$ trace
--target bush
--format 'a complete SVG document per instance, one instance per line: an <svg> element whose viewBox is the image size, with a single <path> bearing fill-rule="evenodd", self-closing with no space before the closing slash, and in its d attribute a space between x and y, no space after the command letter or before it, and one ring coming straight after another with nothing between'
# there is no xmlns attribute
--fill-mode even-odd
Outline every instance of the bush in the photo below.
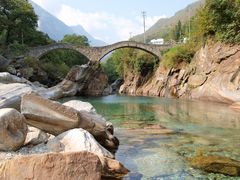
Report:
<svg viewBox="0 0 240 180"><path fill-rule="evenodd" d="M31 57L28 57L28 56L24 58L23 65L26 67L31 67L35 69L36 69L40 66L39 61Z"/></svg>
<svg viewBox="0 0 240 180"><path fill-rule="evenodd" d="M119 65L119 61L114 59L115 58L111 57L106 60L106 61L101 64L102 66L103 71L107 74L109 81L109 83L113 83L116 80L121 77L121 74L119 74L117 68L118 70Z"/></svg>
<svg viewBox="0 0 240 180"><path fill-rule="evenodd" d="M15 41L15 42L9 45L8 47L8 51L11 55L15 56L24 55L28 50L28 46L24 44L19 44L19 43Z"/></svg>
<svg viewBox="0 0 240 180"><path fill-rule="evenodd" d="M44 63L43 66L43 68L47 73L48 74L52 77L50 78L58 79L62 79L66 76L70 69L64 62L60 63L55 64L57 63L47 62L49 63Z"/></svg>
<svg viewBox="0 0 240 180"><path fill-rule="evenodd" d="M175 67L180 63L183 62L190 63L196 51L194 48L190 47L192 45L190 44L185 44L183 45L177 46L171 49L164 54L163 57L161 64L166 67L170 68Z"/></svg>
<svg viewBox="0 0 240 180"><path fill-rule="evenodd" d="M159 60L159 59L152 55L148 53L141 51L139 52L138 52L137 56L134 62L134 69L136 73L140 73L143 76L147 75L149 73L153 72L156 67L157 67Z"/></svg>

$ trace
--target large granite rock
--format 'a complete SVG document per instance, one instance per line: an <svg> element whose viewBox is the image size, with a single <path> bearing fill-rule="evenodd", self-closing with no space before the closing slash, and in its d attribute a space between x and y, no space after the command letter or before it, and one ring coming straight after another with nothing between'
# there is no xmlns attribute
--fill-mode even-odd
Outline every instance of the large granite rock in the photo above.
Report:
<svg viewBox="0 0 240 180"><path fill-rule="evenodd" d="M63 132L73 128L78 127L80 121L80 117L79 112L72 108L65 106L64 106L57 102L42 98L42 97L32 93L33 94L27 94L22 97L21 108L21 112L25 117L29 125L36 127L49 133L55 135L61 134Z"/></svg>
<svg viewBox="0 0 240 180"><path fill-rule="evenodd" d="M96 96L107 95L111 94L111 88L109 86L108 81L108 77L101 69L101 67L99 67L92 75L88 82L85 86L81 93L80 94L91 96Z"/></svg>
<svg viewBox="0 0 240 180"><path fill-rule="evenodd" d="M62 153L42 154L27 156L18 157L0 164L0 179L9 180L22 180L26 179L47 180L78 180L76 179L86 180L90 179L99 180L101 179L102 170L102 166L98 156L88 152L76 152L74 153Z"/></svg>
<svg viewBox="0 0 240 180"><path fill-rule="evenodd" d="M100 144L109 149L117 149L119 143L116 137L113 136L108 130L106 122L104 118L95 113L90 113L86 111L78 111L75 109L47 99L42 98L42 97L35 94L27 94L22 97L21 110L22 114L26 117L27 123L32 126L36 127L49 133L54 135L58 135L67 130L80 127L86 130L92 134L97 140Z"/></svg>
<svg viewBox="0 0 240 180"><path fill-rule="evenodd" d="M0 109L0 151L7 151L16 150L20 148L24 143L26 137L27 131L27 125L26 125L24 116L20 114L17 110L8 108L4 108L6 109Z"/></svg>
<svg viewBox="0 0 240 180"><path fill-rule="evenodd" d="M43 143L36 146L30 147L25 147L19 150L18 153L24 155L35 154L54 153L58 152L59 153L66 153L81 152L86 151L98 155L102 165L102 177L110 179L122 179L124 175L125 175L129 172L119 161L112 159L114 156L97 142L91 134L86 131L82 129L74 129L63 133L56 137L48 140L48 143Z"/></svg>
<svg viewBox="0 0 240 180"><path fill-rule="evenodd" d="M114 156L107 150L100 145L94 138L90 133L85 130L81 129L73 129L63 133L48 141L47 145L48 151L53 152L69 152L86 151L91 152L100 156L108 157L110 158L114 158Z"/></svg>

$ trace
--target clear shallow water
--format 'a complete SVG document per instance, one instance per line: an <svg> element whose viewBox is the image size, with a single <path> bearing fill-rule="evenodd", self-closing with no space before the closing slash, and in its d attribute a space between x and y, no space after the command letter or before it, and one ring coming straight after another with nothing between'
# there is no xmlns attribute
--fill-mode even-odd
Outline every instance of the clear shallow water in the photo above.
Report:
<svg viewBox="0 0 240 180"><path fill-rule="evenodd" d="M215 103L191 101L148 97L133 97L112 95L104 97L92 98L75 97L70 99L78 99L92 103L99 113L115 125L115 133L121 143L115 157L124 164L132 172L124 179L164 179L168 180L175 179L240 179L240 177L236 178L224 176L219 174L208 174L190 167L186 159L201 151L205 154L214 154L232 158L240 161L240 114L233 111L226 106L221 104ZM151 129L143 129L150 124L158 124L172 130L178 132L174 134L160 134Z"/></svg>

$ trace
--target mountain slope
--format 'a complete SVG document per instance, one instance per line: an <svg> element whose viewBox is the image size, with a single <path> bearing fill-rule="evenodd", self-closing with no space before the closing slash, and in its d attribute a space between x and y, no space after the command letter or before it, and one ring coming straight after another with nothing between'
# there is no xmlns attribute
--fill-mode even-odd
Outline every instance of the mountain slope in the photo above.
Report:
<svg viewBox="0 0 240 180"><path fill-rule="evenodd" d="M31 1L29 1L32 5L36 14L37 14L39 19L38 23L39 25L39 30L43 32L48 34L51 39L58 41L63 39L64 35L68 34L72 34L85 35L89 40L91 45L94 46L101 46L106 45L106 43L100 40L94 38L87 32L85 30L82 26L79 25L74 27L70 27L65 24L57 18L49 13L45 10L35 3Z"/></svg>
<svg viewBox="0 0 240 180"><path fill-rule="evenodd" d="M145 34L146 36L146 40L149 41L152 39L156 39L161 38L164 34L168 32L170 28L176 26L179 20L183 23L181 24L188 22L189 18L189 14L191 18L192 17L196 14L198 8L199 8L203 5L205 1L204 0L200 0L196 2L191 4L182 10L178 11L175 15L169 18L164 18L157 21L152 27L147 30ZM141 35L134 36L133 39L133 40L138 41L143 41L143 34L139 34ZM189 12L190 10L190 14Z"/></svg>
<svg viewBox="0 0 240 180"><path fill-rule="evenodd" d="M93 38L82 26L78 25L76 26L71 26L71 28L74 32L76 34L81 34L85 35L88 39L91 45L96 46L102 46L107 45L106 43L101 40Z"/></svg>

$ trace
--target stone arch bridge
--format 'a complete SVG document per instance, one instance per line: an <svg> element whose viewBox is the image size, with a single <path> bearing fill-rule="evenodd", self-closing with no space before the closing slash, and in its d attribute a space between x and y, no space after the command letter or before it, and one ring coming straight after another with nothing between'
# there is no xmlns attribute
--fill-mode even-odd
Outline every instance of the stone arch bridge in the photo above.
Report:
<svg viewBox="0 0 240 180"><path fill-rule="evenodd" d="M94 47L78 46L70 44L64 43L58 43L45 46L36 47L31 49L28 54L29 56L34 58L39 59L43 56L51 51L59 49L67 49L74 50L78 52L86 57L91 61L100 61L104 56L113 51L117 49L130 47L131 48L137 48L152 54L161 59L161 52L166 50L172 47L172 45L161 45L145 44L133 41L123 41L114 44L100 47Z"/></svg>

